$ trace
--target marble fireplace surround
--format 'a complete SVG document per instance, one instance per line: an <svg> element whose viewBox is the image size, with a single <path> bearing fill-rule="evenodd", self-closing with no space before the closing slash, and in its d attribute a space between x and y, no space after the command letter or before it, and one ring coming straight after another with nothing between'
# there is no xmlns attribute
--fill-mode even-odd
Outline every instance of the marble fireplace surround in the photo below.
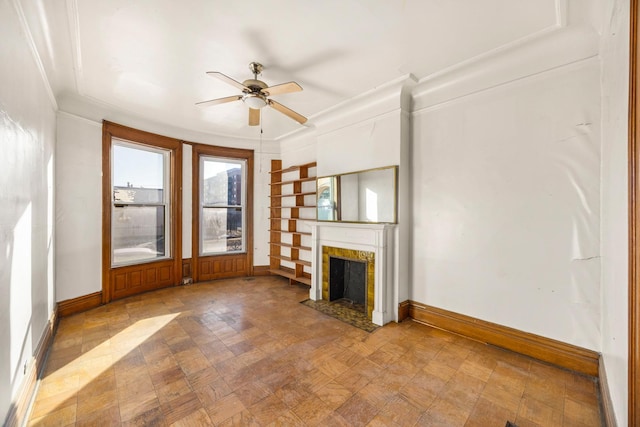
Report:
<svg viewBox="0 0 640 427"><path fill-rule="evenodd" d="M323 294L323 266L323 247L339 248L354 251L372 252L375 260L374 267L374 286L373 309L371 315L371 322L381 326L391 321L397 320L397 304L393 304L394 297L397 293L394 277L395 265L394 237L397 226L393 224L371 224L324 222L310 222L312 236L312 274L310 294L310 300L323 300Z"/></svg>

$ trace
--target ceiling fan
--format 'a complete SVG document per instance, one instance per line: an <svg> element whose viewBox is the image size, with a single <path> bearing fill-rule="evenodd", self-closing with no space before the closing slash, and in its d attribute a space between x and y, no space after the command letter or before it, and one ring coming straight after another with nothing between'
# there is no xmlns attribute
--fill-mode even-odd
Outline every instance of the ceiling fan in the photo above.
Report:
<svg viewBox="0 0 640 427"><path fill-rule="evenodd" d="M307 118L283 105L271 99L270 96L301 91L302 87L296 82L289 82L269 87L266 83L257 79L258 74L261 74L263 67L260 63L255 62L251 62L248 67L254 75L254 79L248 79L241 83L219 72L207 72L208 75L215 77L241 90L243 94L199 102L195 105L204 106L211 106L241 100L249 107L249 126L256 126L260 124L260 109L267 105L302 124L306 122Z"/></svg>

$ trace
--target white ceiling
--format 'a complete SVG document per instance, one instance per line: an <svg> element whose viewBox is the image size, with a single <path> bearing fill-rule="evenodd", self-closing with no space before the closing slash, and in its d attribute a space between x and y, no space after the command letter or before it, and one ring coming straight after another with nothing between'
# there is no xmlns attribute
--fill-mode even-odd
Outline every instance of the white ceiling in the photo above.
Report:
<svg viewBox="0 0 640 427"><path fill-rule="evenodd" d="M295 80L304 88L303 92L274 96L275 100L310 118L306 126L313 126L313 118L323 111L388 82L410 74L419 80L425 80L479 56L558 28L565 24L568 0L329 0L318 1L288 0L257 1L180 0L17 0L20 4L60 109L82 115L84 106L99 105L101 109L196 131L247 138L258 138L260 128L247 126L247 108L241 101L200 109L195 102L237 94L237 89L206 75L206 71L219 71L239 81L252 77L248 68L249 62L256 61L265 65L260 79L271 85ZM300 124L269 108L264 108L263 119L264 138L276 139L302 128Z"/></svg>

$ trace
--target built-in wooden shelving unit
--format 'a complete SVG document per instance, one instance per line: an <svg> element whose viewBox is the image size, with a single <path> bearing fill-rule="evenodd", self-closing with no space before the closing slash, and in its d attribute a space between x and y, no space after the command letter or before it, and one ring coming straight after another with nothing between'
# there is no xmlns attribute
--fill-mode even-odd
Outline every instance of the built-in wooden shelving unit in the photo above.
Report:
<svg viewBox="0 0 640 427"><path fill-rule="evenodd" d="M309 285L311 284L311 263L310 228L304 225L304 220L316 220L316 185L315 162L283 168L281 160L271 160L270 205L270 272L279 275L286 277L293 281Z"/></svg>

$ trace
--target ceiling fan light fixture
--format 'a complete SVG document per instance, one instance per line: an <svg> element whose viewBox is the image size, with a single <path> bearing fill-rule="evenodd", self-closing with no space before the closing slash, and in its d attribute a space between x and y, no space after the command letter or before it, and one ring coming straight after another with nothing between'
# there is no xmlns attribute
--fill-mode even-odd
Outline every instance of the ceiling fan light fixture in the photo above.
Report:
<svg viewBox="0 0 640 427"><path fill-rule="evenodd" d="M285 106L270 98L271 96L302 91L302 87L297 83L293 81L272 86L268 86L265 82L257 79L263 68L262 65L256 62L252 62L249 68L254 75L252 79L248 79L241 83L226 75L217 71L213 71L207 72L208 75L217 78L234 87L241 90L241 94L195 103L200 106L209 106L242 100L249 108L249 126L257 126L260 122L260 110L267 105L279 112L301 124L307 123L307 118Z"/></svg>
<svg viewBox="0 0 640 427"><path fill-rule="evenodd" d="M243 97L244 103L253 109L260 109L267 105L266 97L260 94L252 93L253 94L248 94Z"/></svg>

